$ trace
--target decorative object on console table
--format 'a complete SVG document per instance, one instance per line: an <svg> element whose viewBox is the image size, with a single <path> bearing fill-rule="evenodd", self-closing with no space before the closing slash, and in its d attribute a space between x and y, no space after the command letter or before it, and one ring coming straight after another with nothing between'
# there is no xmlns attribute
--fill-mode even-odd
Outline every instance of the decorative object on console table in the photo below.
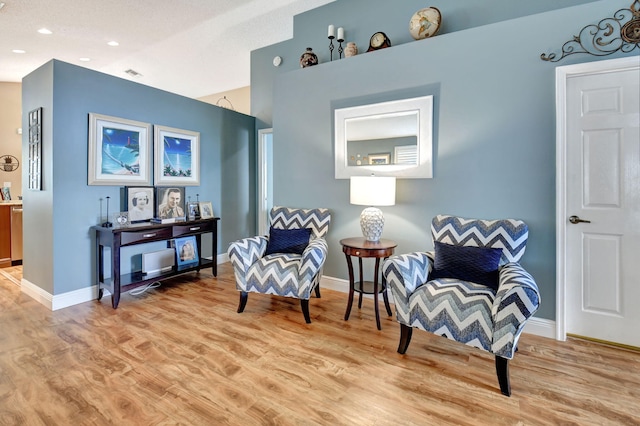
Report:
<svg viewBox="0 0 640 426"><path fill-rule="evenodd" d="M391 47L391 42L387 35L383 32L380 31L373 34L370 39L369 47L367 51L368 52L385 48Z"/></svg>
<svg viewBox="0 0 640 426"><path fill-rule="evenodd" d="M11 200L10 187L6 186L5 186L1 188L2 195L2 199L6 201L10 201Z"/></svg>
<svg viewBox="0 0 640 426"><path fill-rule="evenodd" d="M129 221L132 223L136 223L148 221L154 217L155 196L153 187L125 187L125 197L126 207L129 214Z"/></svg>
<svg viewBox="0 0 640 426"><path fill-rule="evenodd" d="M156 187L156 198L155 219L185 219L185 187Z"/></svg>
<svg viewBox="0 0 640 426"><path fill-rule="evenodd" d="M177 264L179 268L184 266L196 264L199 262L199 258L195 236L188 236L181 238L177 238L174 240L177 259Z"/></svg>
<svg viewBox="0 0 640 426"><path fill-rule="evenodd" d="M414 39L418 40L434 36L440 28L442 19L440 11L435 7L429 7L417 11L410 20L409 25L409 32Z"/></svg>
<svg viewBox="0 0 640 426"><path fill-rule="evenodd" d="M128 227L130 224L128 212L124 211L126 212L119 212L114 214L114 222L117 228L118 227Z"/></svg>
<svg viewBox="0 0 640 426"><path fill-rule="evenodd" d="M366 240L374 242L379 241L383 231L384 225L384 217L381 210L373 206L390 206L395 204L396 177L378 177L373 176L354 176L350 178L350 204L371 206L364 209L361 214L360 219L361 230Z"/></svg>
<svg viewBox="0 0 640 426"><path fill-rule="evenodd" d="M212 204L209 200L208 202L200 202L199 201L201 218L204 219L212 218L214 214L213 211Z"/></svg>
<svg viewBox="0 0 640 426"><path fill-rule="evenodd" d="M188 219L191 220L197 220L201 218L201 214L200 209L199 202L195 201L197 202L189 202L187 207L188 213Z"/></svg>
<svg viewBox="0 0 640 426"><path fill-rule="evenodd" d="M106 221L101 224L101 226L106 228L110 228L114 225L108 220L109 218L109 204L110 196L107 196L106 199Z"/></svg>
<svg viewBox="0 0 640 426"><path fill-rule="evenodd" d="M200 186L200 156L199 152L200 138L200 133L194 131L179 129L156 125L154 128L154 143L155 159L154 163L155 185L175 185Z"/></svg>
<svg viewBox="0 0 640 426"><path fill-rule="evenodd" d="M88 168L88 185L149 185L151 181L151 144L150 140L151 124L93 113L89 113Z"/></svg>
<svg viewBox="0 0 640 426"><path fill-rule="evenodd" d="M318 57L313 51L311 47L307 47L305 52L301 55L300 61L300 65L303 69L304 68L317 65L318 63Z"/></svg>

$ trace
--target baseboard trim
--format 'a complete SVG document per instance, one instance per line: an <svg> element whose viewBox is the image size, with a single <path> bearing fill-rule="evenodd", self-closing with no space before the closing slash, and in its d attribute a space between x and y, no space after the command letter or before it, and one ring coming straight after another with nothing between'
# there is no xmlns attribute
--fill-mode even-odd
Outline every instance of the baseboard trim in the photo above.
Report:
<svg viewBox="0 0 640 426"><path fill-rule="evenodd" d="M553 339L556 339L556 325L555 321L540 318L534 317L528 320L523 331L525 333ZM323 276L321 279L321 289L329 289L341 292L348 293L349 289L349 280L332 277ZM390 304L394 304L394 300L391 292L388 292L388 295ZM365 298L373 298L373 295L365 295Z"/></svg>
<svg viewBox="0 0 640 426"><path fill-rule="evenodd" d="M91 286L68 292L57 295L52 295L36 285L23 278L20 283L21 291L37 301L49 309L54 311L82 303L97 299L98 289L96 285ZM226 253L217 255L217 264L228 262L228 256ZM108 290L105 290L105 295L109 294Z"/></svg>

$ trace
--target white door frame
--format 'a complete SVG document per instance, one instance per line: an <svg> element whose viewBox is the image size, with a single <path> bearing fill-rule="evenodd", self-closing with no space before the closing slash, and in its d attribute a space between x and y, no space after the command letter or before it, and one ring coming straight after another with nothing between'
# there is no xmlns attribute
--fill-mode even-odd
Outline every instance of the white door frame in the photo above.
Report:
<svg viewBox="0 0 640 426"><path fill-rule="evenodd" d="M558 67L556 69L556 340L566 341L566 249L567 218L566 203L566 192L567 178L566 171L567 119L566 115L567 97L566 89L568 79L575 76L618 71L622 71L631 68L637 68L640 60L640 56L633 56L623 58L606 60Z"/></svg>
<svg viewBox="0 0 640 426"><path fill-rule="evenodd" d="M264 218L266 217L268 207L268 198L273 195L270 192L268 174L270 171L271 164L269 164L269 149L267 146L267 135L272 134L273 130L272 128L258 129L258 199L257 206L258 210L257 215L257 225L258 235L264 235L268 234L268 228L269 224L265 222Z"/></svg>

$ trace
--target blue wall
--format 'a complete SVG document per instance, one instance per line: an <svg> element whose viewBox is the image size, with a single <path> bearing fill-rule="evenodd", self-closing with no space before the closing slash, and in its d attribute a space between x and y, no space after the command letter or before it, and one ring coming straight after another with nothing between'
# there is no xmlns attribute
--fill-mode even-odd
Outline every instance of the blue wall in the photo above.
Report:
<svg viewBox="0 0 640 426"><path fill-rule="evenodd" d="M439 213L490 219L508 217L526 220L530 228L529 244L522 263L534 275L542 291L541 318L555 319L555 66L601 59L587 55L574 55L557 64L540 61L540 54L556 51L585 25L596 23L630 4L627 0L581 1L486 1L470 0L432 4L442 11L444 23L438 37L414 42L408 34L407 21L414 11L425 6L423 1L390 2L382 0L340 0L296 17L294 39L252 52L252 114L258 118L258 126L274 128L274 204L301 207L329 207L332 211L332 224L328 239L330 249L324 275L346 279L348 274L339 239L360 234L358 219L362 207L349 205L349 181L334 179L333 140L333 109L356 100L385 100L430 94L434 95L434 179L398 179L396 206L382 208L386 218L384 237L398 241L397 253L433 249L429 229L431 218ZM327 24L345 27L347 41L356 41L361 55L328 63ZM365 54L370 34L378 30L386 31L395 47ZM319 54L321 65L300 70L297 59L308 45ZM272 59L276 54L284 58L281 68L273 68ZM626 56L620 52L604 59Z"/></svg>
<svg viewBox="0 0 640 426"><path fill-rule="evenodd" d="M54 60L46 64L23 79L23 125L26 129L26 112L40 106L44 107L44 177L43 191L24 191L25 246L24 263L24 278L51 294L56 295L91 286L94 278L91 226L101 222L101 199L111 196L110 213L126 209L120 205L121 186L87 186L88 130L88 116L90 112L200 132L201 158L201 184L197 187L186 187L186 196L195 201L197 193L201 201L212 201L214 213L222 218L218 241L220 253L225 253L229 242L253 232L255 220L255 194L248 182L255 180L255 118L129 81ZM136 253L126 251L122 269L125 273ZM211 256L210 249L202 254ZM203 247L210 247L204 239Z"/></svg>

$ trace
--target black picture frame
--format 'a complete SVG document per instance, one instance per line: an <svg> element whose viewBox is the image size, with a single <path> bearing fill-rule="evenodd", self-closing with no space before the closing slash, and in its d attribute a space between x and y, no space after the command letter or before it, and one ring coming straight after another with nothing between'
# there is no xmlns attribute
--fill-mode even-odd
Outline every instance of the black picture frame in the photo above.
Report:
<svg viewBox="0 0 640 426"><path fill-rule="evenodd" d="M155 211L155 194L154 187L150 186L127 186L125 189L125 209L128 213L130 223L135 223L148 222L154 217Z"/></svg>
<svg viewBox="0 0 640 426"><path fill-rule="evenodd" d="M156 187L155 206L155 218L159 219L186 218L185 204L185 187L175 186L164 186L162 187ZM179 197L178 197L174 194L179 194Z"/></svg>

